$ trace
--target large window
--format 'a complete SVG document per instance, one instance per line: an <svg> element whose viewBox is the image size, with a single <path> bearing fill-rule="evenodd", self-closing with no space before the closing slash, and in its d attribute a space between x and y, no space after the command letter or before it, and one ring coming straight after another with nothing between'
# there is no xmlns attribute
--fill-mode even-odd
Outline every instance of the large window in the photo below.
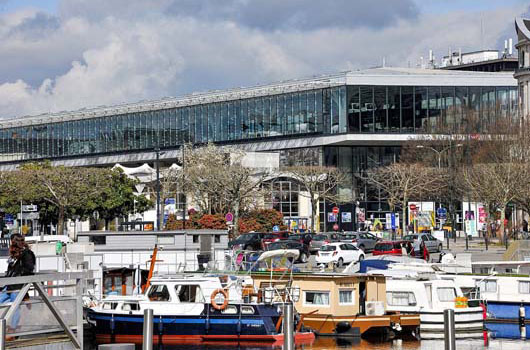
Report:
<svg viewBox="0 0 530 350"><path fill-rule="evenodd" d="M304 293L304 304L306 305L310 305L329 306L330 302L329 296L330 294L329 292L313 291L307 291L305 292Z"/></svg>
<svg viewBox="0 0 530 350"><path fill-rule="evenodd" d="M479 281L476 281L476 287L478 287L479 288L481 293L496 293L497 291L497 281L495 280L483 280Z"/></svg>
<svg viewBox="0 0 530 350"><path fill-rule="evenodd" d="M413 292L399 292L396 291L392 292L388 292L386 293L387 297L387 304L393 306L415 306L416 304L416 300L415 296Z"/></svg>
<svg viewBox="0 0 530 350"><path fill-rule="evenodd" d="M530 294L530 281L519 281L518 287L520 295L521 294Z"/></svg>
<svg viewBox="0 0 530 350"><path fill-rule="evenodd" d="M440 287L438 288L437 289L437 293L439 301L444 302L451 302L455 301L456 296L456 292L455 288L449 287Z"/></svg>
<svg viewBox="0 0 530 350"><path fill-rule="evenodd" d="M284 217L289 217L298 216L298 205L299 185L292 181L282 178L270 182L272 192L271 201L268 206L281 212Z"/></svg>
<svg viewBox="0 0 530 350"><path fill-rule="evenodd" d="M350 289L346 290L339 290L339 304L344 305L353 305L354 303L354 290Z"/></svg>
<svg viewBox="0 0 530 350"><path fill-rule="evenodd" d="M175 287L177 296L180 302L188 302L197 303L206 302L204 297L200 285L179 285Z"/></svg>

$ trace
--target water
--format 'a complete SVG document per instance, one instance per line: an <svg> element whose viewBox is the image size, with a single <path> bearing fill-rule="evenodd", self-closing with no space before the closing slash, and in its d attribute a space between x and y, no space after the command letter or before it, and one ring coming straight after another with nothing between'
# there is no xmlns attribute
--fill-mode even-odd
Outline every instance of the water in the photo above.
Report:
<svg viewBox="0 0 530 350"><path fill-rule="evenodd" d="M371 342L360 339L338 339L330 337L321 337L316 339L314 343L310 345L297 346L296 350L334 350L338 349L381 350L440 350L444 349L444 341L430 340L417 341L409 340L396 340L389 342ZM455 342L457 350L480 350L484 349L493 350L526 350L530 349L530 341L502 339L494 339L489 341L489 346L485 347L482 340L464 340ZM165 350L281 350L282 346L248 346L244 347L235 345L223 346L222 345L196 345L166 346L158 347L154 344L154 349ZM86 349L98 349L94 346L86 347ZM137 346L137 350L141 350L141 346Z"/></svg>

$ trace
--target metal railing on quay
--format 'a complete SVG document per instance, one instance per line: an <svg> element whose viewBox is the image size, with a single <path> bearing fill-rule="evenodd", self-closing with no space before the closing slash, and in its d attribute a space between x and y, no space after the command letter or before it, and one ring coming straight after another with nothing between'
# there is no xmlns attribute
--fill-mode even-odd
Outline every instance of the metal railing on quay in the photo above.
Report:
<svg viewBox="0 0 530 350"><path fill-rule="evenodd" d="M65 332L74 349L83 349L83 302L82 298L86 288L87 281L93 277L91 271L79 271L77 272L68 272L46 273L27 276L0 278L0 288L9 302L0 304L0 350L4 350L7 337L20 337L43 338L44 344L47 336Z"/></svg>

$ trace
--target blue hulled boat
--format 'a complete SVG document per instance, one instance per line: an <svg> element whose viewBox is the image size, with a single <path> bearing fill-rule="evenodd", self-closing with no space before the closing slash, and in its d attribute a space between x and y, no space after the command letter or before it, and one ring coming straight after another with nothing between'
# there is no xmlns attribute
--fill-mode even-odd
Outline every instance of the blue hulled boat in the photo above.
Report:
<svg viewBox="0 0 530 350"><path fill-rule="evenodd" d="M187 276L160 278L153 278L145 294L131 297L110 296L88 311L87 320L94 328L98 343L142 342L144 315L144 309L152 309L154 316L153 342L169 344L221 342L254 343L275 343L283 341L281 330L281 304L272 303L272 294L269 302L258 302L254 292L241 278L226 276L209 275L204 276ZM294 341L301 342L313 341L314 337L313 333L297 332Z"/></svg>

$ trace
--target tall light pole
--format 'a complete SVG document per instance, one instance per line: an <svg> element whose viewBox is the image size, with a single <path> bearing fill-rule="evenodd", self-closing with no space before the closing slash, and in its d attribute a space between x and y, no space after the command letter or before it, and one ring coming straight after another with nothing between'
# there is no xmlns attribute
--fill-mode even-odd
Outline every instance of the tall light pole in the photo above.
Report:
<svg viewBox="0 0 530 350"><path fill-rule="evenodd" d="M423 149L428 149L432 151L437 155L438 165L438 169L441 170L441 156L444 152L448 151L454 147L457 148L464 146L461 144L457 144L453 146L450 142L449 146L445 147L440 150L437 150L436 148L428 146L418 145L417 144L416 148ZM452 226L452 233L456 240L456 235L454 231L454 228L453 217L451 218ZM449 250L449 237L447 234L447 247ZM439 208L441 208L441 198L439 198ZM442 228L442 224L440 220L440 229Z"/></svg>
<svg viewBox="0 0 530 350"><path fill-rule="evenodd" d="M154 150L156 154L156 160L155 164L156 172L156 230L160 232L160 171L159 167L160 155L160 148L156 147Z"/></svg>

